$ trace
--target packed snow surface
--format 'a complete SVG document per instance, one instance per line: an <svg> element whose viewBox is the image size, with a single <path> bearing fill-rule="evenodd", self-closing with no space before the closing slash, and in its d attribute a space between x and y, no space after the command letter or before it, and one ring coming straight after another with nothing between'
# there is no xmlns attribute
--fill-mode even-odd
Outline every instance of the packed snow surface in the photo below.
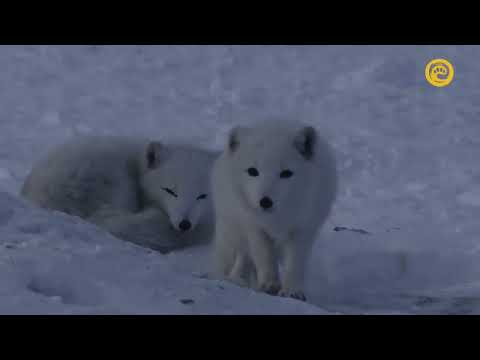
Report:
<svg viewBox="0 0 480 360"><path fill-rule="evenodd" d="M480 137L480 48L476 46L0 46L0 313L95 314L139 313L182 314L426 314L480 314ZM316 242L309 268L307 295L308 303L261 294L234 285L205 278L209 263L209 246L202 246L164 255L126 243L77 218L32 207L19 197L19 190L32 165L52 147L72 137L85 134L144 135L154 138L187 140L199 146L221 150L228 130L236 124L252 124L264 116L297 114L323 132L336 151L341 184L339 197L331 217ZM424 66L433 58L447 58L455 68L454 81L444 89L430 86L424 78Z"/></svg>

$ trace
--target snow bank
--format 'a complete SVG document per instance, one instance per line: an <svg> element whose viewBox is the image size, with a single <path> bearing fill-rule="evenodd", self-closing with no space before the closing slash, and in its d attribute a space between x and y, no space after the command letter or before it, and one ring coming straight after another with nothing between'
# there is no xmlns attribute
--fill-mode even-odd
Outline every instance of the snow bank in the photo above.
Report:
<svg viewBox="0 0 480 360"><path fill-rule="evenodd" d="M4 192L0 192L0 313L5 314L202 314L323 314L328 313L319 308L293 300L265 295L225 283L202 278L208 264L208 247L192 248L186 252L166 256L126 243L79 219L59 213L53 213L33 208L22 201Z"/></svg>

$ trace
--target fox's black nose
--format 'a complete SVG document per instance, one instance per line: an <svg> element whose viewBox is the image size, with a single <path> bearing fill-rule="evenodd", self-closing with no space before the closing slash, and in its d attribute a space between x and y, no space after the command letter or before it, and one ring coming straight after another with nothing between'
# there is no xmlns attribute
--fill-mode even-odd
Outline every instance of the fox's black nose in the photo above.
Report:
<svg viewBox="0 0 480 360"><path fill-rule="evenodd" d="M179 226L180 230L185 231L189 230L191 228L191 224L189 220L185 219L183 220L179 223Z"/></svg>
<svg viewBox="0 0 480 360"><path fill-rule="evenodd" d="M273 205L273 201L268 197L263 197L260 201L260 206L264 209L268 209L272 207Z"/></svg>

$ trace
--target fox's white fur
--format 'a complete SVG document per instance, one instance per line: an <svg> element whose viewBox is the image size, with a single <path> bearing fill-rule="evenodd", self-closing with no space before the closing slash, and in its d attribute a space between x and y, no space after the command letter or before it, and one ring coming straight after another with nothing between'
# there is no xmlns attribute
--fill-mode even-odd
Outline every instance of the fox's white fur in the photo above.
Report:
<svg viewBox="0 0 480 360"><path fill-rule="evenodd" d="M268 293L301 299L305 299L304 288L305 271L312 246L318 232L330 214L337 193L337 176L334 156L330 147L314 128L291 121L267 121L252 127L237 127L231 130L225 150L215 163L212 175L212 188L216 222L214 240L214 276L229 279L237 283L247 285Z"/></svg>
<svg viewBox="0 0 480 360"><path fill-rule="evenodd" d="M54 149L41 161L35 166L27 178L21 191L22 195L35 204L44 208L60 211L83 218L104 228L115 235L129 241L164 252L199 242L207 241L213 231L213 215L210 194L210 173L216 154L208 151L181 145L164 145L159 142L139 138L94 136L77 138ZM190 227L186 230L185 222L182 230L180 225L184 219Z"/></svg>

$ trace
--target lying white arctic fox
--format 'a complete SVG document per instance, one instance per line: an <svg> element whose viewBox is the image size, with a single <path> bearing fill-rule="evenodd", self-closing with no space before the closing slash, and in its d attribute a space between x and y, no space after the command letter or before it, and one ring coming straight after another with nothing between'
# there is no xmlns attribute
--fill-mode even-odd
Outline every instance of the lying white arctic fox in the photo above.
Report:
<svg viewBox="0 0 480 360"><path fill-rule="evenodd" d="M162 252L166 252L189 245L207 241L213 234L213 209L209 196L211 168L216 154L206 151L185 146L165 146L158 142L126 137L108 137L94 136L79 138L53 149L48 156L36 165L26 180L21 192L24 197L41 207L60 211L83 218L104 228L118 237Z"/></svg>
<svg viewBox="0 0 480 360"><path fill-rule="evenodd" d="M252 128L240 127L234 128L229 135L227 147L215 163L212 175L212 190L216 222L214 240L214 276L229 279L237 283L247 285L268 293L305 300L304 289L304 280L308 257L317 233L329 215L337 193L337 177L334 156L326 141L319 136L314 128L292 122L276 121L263 123ZM278 260L282 260L283 277L280 282Z"/></svg>

